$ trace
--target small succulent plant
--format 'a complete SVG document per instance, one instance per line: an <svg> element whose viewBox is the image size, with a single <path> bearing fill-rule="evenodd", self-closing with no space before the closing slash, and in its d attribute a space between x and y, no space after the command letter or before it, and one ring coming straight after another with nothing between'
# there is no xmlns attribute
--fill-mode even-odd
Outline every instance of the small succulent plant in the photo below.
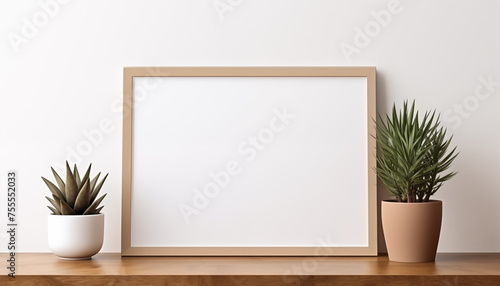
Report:
<svg viewBox="0 0 500 286"><path fill-rule="evenodd" d="M106 193L97 199L96 199L108 175L108 173L98 184L97 182L101 173L98 173L91 181L90 177L91 163L82 179L75 163L73 173L67 161L66 162L66 181L65 183L53 168L51 169L56 181L57 186L42 176L42 179L50 190L52 194L52 198L46 196L47 200L51 203L48 207L54 215L86 215L99 214L104 206L98 207L106 195Z"/></svg>

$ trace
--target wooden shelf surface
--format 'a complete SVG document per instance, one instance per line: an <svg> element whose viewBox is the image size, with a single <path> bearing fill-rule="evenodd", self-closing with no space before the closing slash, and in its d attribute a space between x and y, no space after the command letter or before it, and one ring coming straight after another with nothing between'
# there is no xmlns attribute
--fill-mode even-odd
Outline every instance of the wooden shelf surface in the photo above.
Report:
<svg viewBox="0 0 500 286"><path fill-rule="evenodd" d="M48 253L17 254L16 269L16 278L7 277L7 272L0 279L0 285L177 285L181 286L188 285L338 285L336 283L346 283L341 285L495 285L500 285L500 253L468 254L438 254L435 263L399 263L389 261L386 256L372 257L122 257L118 254L97 254L92 260L76 261L62 260Z"/></svg>

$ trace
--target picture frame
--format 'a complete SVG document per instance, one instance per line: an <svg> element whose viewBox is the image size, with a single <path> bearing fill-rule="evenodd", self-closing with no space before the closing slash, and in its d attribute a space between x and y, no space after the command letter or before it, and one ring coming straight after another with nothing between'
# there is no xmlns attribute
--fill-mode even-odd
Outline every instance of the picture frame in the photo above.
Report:
<svg viewBox="0 0 500 286"><path fill-rule="evenodd" d="M125 67L124 71L122 209L122 256L377 256L377 205L375 165L376 67Z"/></svg>

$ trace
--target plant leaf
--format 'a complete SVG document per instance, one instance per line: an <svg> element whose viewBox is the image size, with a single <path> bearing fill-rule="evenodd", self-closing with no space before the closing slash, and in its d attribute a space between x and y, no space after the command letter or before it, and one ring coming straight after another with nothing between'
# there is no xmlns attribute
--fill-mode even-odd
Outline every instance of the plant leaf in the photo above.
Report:
<svg viewBox="0 0 500 286"><path fill-rule="evenodd" d="M64 201L62 199L60 202L60 207L61 215L76 215L75 211Z"/></svg>
<svg viewBox="0 0 500 286"><path fill-rule="evenodd" d="M105 197L108 194L105 194L99 198L92 203L85 211L83 214L83 215L94 214L97 208L101 202Z"/></svg>
<svg viewBox="0 0 500 286"><path fill-rule="evenodd" d="M90 200L90 182L88 178L87 179L84 183L77 197L75 202L74 209L75 213L79 215L82 214L88 208Z"/></svg>
<svg viewBox="0 0 500 286"><path fill-rule="evenodd" d="M60 198L64 198L64 197L61 191L51 182L46 179L47 178L42 177L42 179L45 183L53 195L54 195Z"/></svg>
<svg viewBox="0 0 500 286"><path fill-rule="evenodd" d="M53 168L51 167L52 172L61 192L62 196L62 197L60 198L65 199L65 184L64 182Z"/></svg>
<svg viewBox="0 0 500 286"><path fill-rule="evenodd" d="M102 207L97 208L94 213L95 214L99 214L100 212L104 207L105 206L100 206Z"/></svg>
<svg viewBox="0 0 500 286"><path fill-rule="evenodd" d="M45 196L46 198L59 213L60 215L60 211L59 209L60 207L60 203L56 202L56 201L49 197Z"/></svg>
<svg viewBox="0 0 500 286"><path fill-rule="evenodd" d="M78 169L76 164L74 165L74 169L73 173L78 189L80 189L82 181L81 180Z"/></svg>
<svg viewBox="0 0 500 286"><path fill-rule="evenodd" d="M90 203L93 203L98 194L102 187L105 181L109 174L109 173L105 175L105 176L101 181L95 188L91 194L90 201Z"/></svg>
<svg viewBox="0 0 500 286"><path fill-rule="evenodd" d="M63 200L58 197L54 195L53 196L54 200L57 205L58 205L58 209L60 210L60 201Z"/></svg>
<svg viewBox="0 0 500 286"><path fill-rule="evenodd" d="M52 212L53 215L61 215L61 213L56 209L49 206L47 206Z"/></svg>
<svg viewBox="0 0 500 286"><path fill-rule="evenodd" d="M93 193L98 179L101 173L99 172L92 180L90 184L91 195Z"/></svg>
<svg viewBox="0 0 500 286"><path fill-rule="evenodd" d="M83 189L82 188L84 183L89 179L90 175L91 168L92 164L90 164L85 174L84 175L84 176L81 181L82 185L82 186L79 186L79 190Z"/></svg>
<svg viewBox="0 0 500 286"><path fill-rule="evenodd" d="M77 194L78 196L78 188L77 183L74 176L73 175L69 166L68 162L66 161L66 187L65 191L66 195L66 202L71 209L73 207L76 200Z"/></svg>

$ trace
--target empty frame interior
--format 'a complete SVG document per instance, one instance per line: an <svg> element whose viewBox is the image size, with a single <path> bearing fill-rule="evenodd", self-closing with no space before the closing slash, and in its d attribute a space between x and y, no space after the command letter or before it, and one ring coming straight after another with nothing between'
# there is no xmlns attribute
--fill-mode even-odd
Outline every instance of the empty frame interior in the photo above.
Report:
<svg viewBox="0 0 500 286"><path fill-rule="evenodd" d="M375 112L375 67L348 68L325 67L311 68L220 68L124 68L123 196L122 255L208 255L255 256L376 255L376 181L373 169L375 162L374 124Z"/></svg>

